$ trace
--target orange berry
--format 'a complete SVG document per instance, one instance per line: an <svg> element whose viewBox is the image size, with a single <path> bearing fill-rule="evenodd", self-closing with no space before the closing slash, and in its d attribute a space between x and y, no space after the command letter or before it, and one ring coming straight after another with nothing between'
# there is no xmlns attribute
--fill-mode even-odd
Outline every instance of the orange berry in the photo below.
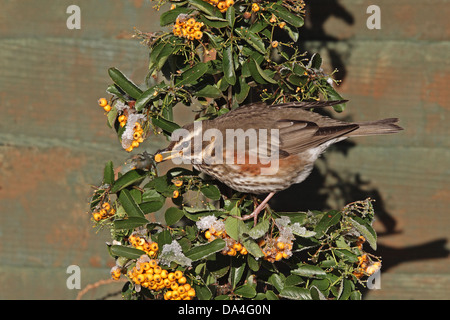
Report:
<svg viewBox="0 0 450 320"><path fill-rule="evenodd" d="M101 107L105 107L108 103L108 101L104 98L100 98L98 101L99 106Z"/></svg>
<svg viewBox="0 0 450 320"><path fill-rule="evenodd" d="M278 261L282 259L283 255L281 252L278 252L275 257L275 260Z"/></svg>
<svg viewBox="0 0 450 320"><path fill-rule="evenodd" d="M253 3L252 6L252 11L254 12L258 12L260 9L259 5L257 3Z"/></svg>
<svg viewBox="0 0 450 320"><path fill-rule="evenodd" d="M281 22L279 25L279 26L282 30L285 26L287 24L285 22Z"/></svg>
<svg viewBox="0 0 450 320"><path fill-rule="evenodd" d="M107 112L109 112L111 110L111 106L109 105L107 105L102 108Z"/></svg>
<svg viewBox="0 0 450 320"><path fill-rule="evenodd" d="M206 239L210 239L212 235L211 235L210 231L206 231L205 233L205 237Z"/></svg>
<svg viewBox="0 0 450 320"><path fill-rule="evenodd" d="M179 196L179 191L178 190L174 190L173 192L173 196L171 197L176 198Z"/></svg>
<svg viewBox="0 0 450 320"><path fill-rule="evenodd" d="M153 269L155 274L160 274L162 272L162 268L161 267L157 265L157 267L156 265Z"/></svg>
<svg viewBox="0 0 450 320"><path fill-rule="evenodd" d="M271 44L271 45L273 48L277 48L279 43L277 42L279 41L273 41Z"/></svg>
<svg viewBox="0 0 450 320"><path fill-rule="evenodd" d="M157 251L158 249L158 244L156 242L152 242L150 245L150 249L153 251Z"/></svg>
<svg viewBox="0 0 450 320"><path fill-rule="evenodd" d="M183 275L182 271L178 270L176 271L175 272L175 277L176 279L180 279Z"/></svg>
<svg viewBox="0 0 450 320"><path fill-rule="evenodd" d="M183 185L183 181L181 180L176 180L174 183L175 186L177 187L181 187Z"/></svg>
<svg viewBox="0 0 450 320"><path fill-rule="evenodd" d="M149 262L150 266L153 268L157 266L157 261L153 259L152 258Z"/></svg>
<svg viewBox="0 0 450 320"><path fill-rule="evenodd" d="M160 154L156 154L155 157L155 161L157 162L161 162L163 160L163 156Z"/></svg>
<svg viewBox="0 0 450 320"><path fill-rule="evenodd" d="M226 6L227 8L233 5L234 5L234 0L226 0Z"/></svg>
<svg viewBox="0 0 450 320"><path fill-rule="evenodd" d="M176 279L175 274L172 272L167 275L168 280L173 281L177 280Z"/></svg>
<svg viewBox="0 0 450 320"><path fill-rule="evenodd" d="M281 242L277 242L277 248L280 250L284 250L285 246L285 243Z"/></svg>
<svg viewBox="0 0 450 320"><path fill-rule="evenodd" d="M183 276L178 279L178 283L182 285L186 283L187 281L186 277L184 276Z"/></svg>
<svg viewBox="0 0 450 320"><path fill-rule="evenodd" d="M93 215L94 220L96 221L100 221L102 218L101 214L97 212L96 211Z"/></svg>
<svg viewBox="0 0 450 320"><path fill-rule="evenodd" d="M194 297L196 293L195 294L195 290L196 289L192 288L187 291L189 292L187 292L189 297Z"/></svg>

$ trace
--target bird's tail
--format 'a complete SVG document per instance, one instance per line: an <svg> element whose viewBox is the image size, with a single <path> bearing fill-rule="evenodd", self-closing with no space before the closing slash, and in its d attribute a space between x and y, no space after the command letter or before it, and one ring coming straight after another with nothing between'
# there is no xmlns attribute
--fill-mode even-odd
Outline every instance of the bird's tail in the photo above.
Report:
<svg viewBox="0 0 450 320"><path fill-rule="evenodd" d="M374 135L387 134L396 133L404 129L397 124L399 120L398 118L389 118L385 119L376 121L356 123L360 127L347 135L352 137L356 136L363 136Z"/></svg>

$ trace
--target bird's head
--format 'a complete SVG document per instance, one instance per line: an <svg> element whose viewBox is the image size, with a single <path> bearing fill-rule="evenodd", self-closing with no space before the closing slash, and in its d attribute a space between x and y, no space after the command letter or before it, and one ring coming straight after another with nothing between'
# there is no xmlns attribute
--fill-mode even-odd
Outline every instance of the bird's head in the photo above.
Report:
<svg viewBox="0 0 450 320"><path fill-rule="evenodd" d="M211 141L203 141L202 136L202 129L200 125L189 124L173 132L171 138L172 141L167 148L160 150L155 154L155 161L160 162L168 160L172 160L176 164L198 164L203 162L203 158L206 150L211 143Z"/></svg>

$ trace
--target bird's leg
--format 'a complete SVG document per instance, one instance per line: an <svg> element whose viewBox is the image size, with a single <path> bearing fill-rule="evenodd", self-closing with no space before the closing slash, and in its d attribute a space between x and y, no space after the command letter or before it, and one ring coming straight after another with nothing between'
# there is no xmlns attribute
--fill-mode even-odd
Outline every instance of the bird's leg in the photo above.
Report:
<svg viewBox="0 0 450 320"><path fill-rule="evenodd" d="M276 192L272 192L268 194L268 195L257 207L250 215L246 215L242 217L236 217L241 220L245 220L249 219L253 217L254 219L254 225L256 225L257 221L257 217L260 212L264 209L269 201L273 196L275 193Z"/></svg>

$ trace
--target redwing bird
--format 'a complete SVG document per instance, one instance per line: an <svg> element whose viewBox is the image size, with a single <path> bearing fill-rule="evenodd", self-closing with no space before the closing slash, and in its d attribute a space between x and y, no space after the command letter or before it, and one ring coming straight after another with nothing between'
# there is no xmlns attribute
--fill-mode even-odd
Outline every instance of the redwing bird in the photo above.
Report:
<svg viewBox="0 0 450 320"><path fill-rule="evenodd" d="M183 127L186 134L176 141L172 141L166 149L158 151L154 158L160 161L175 159L194 164L194 168L215 178L236 191L254 194L269 194L254 211L242 219L254 218L256 223L258 213L263 210L274 194L306 179L311 172L315 161L326 148L335 143L351 137L396 133L403 129L397 125L398 118L392 118L374 121L349 123L327 117L309 110L315 108L321 108L343 103L347 101L319 101L315 102L293 102L271 105L260 102L244 105L212 120L201 121L201 127L192 123ZM236 133L255 132L260 141L264 133L275 132L276 139L265 138L267 150L261 150L260 145L247 140L231 147L223 141L236 140ZM210 128L217 133L210 140L201 138ZM205 161L219 153L226 161ZM273 150L277 151L277 157L269 157ZM200 137L200 144L194 142L196 137Z"/></svg>

